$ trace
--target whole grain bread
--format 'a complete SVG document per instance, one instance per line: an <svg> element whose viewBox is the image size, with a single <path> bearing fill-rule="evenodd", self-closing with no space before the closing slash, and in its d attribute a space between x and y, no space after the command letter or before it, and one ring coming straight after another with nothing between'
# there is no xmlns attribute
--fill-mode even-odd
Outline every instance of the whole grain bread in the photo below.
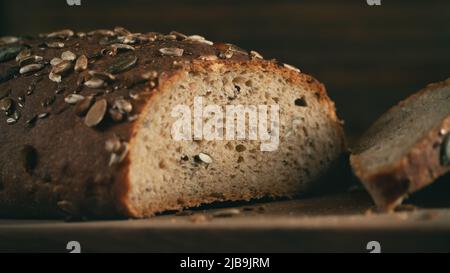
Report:
<svg viewBox="0 0 450 273"><path fill-rule="evenodd" d="M63 30L32 37L0 37L0 90L2 110L5 114L0 123L0 215L11 217L58 217L66 215L96 217L147 217L156 213L220 201L247 200L264 197L295 196L309 191L319 184L320 177L336 162L344 148L343 132L341 122L336 116L333 102L328 98L324 86L312 77L302 73L294 67L263 59L256 51L249 52L228 43L213 43L198 35L148 33L132 33L120 26L112 30L99 29L86 33ZM253 140L215 140L195 139L191 141L175 141L171 134L172 125L176 120L170 113L178 105L193 105L194 98L203 97L203 104L230 105L279 105L279 144L275 151L260 151L260 142Z"/></svg>
<svg viewBox="0 0 450 273"><path fill-rule="evenodd" d="M450 170L450 144L449 140L450 124L450 78L445 81L431 84L422 90L402 101L384 114L368 129L352 149L352 154L350 159L353 170L363 183L380 209L390 211L398 205L410 194L430 184L438 177Z"/></svg>

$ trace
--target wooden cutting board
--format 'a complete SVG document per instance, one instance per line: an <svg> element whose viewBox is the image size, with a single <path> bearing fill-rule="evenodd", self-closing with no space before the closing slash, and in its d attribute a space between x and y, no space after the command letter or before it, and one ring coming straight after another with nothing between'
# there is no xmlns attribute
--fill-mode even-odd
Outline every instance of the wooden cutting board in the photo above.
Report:
<svg viewBox="0 0 450 273"><path fill-rule="evenodd" d="M78 242L82 252L370 252L373 244L383 252L450 252L450 209L445 208L433 209L416 209L388 214L369 213L372 205L369 197L363 192L348 192L320 197L303 199L245 204L209 209L203 209L177 214L166 214L143 220L69 222L50 220L0 220L0 251L67 252L67 244L71 241Z"/></svg>

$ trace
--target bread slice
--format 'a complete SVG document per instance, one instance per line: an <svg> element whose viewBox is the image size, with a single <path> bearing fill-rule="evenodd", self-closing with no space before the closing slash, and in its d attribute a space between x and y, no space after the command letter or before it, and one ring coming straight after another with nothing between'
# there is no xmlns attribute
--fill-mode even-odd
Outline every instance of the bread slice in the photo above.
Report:
<svg viewBox="0 0 450 273"><path fill-rule="evenodd" d="M344 151L344 140L341 122L336 116L333 102L328 98L324 86L312 77L301 73L291 66L265 60L255 52L250 53L230 44L212 43L197 35L187 36L176 32L166 35L155 33L132 33L122 28L74 34L70 29L48 34L35 39L22 38L17 43L24 48L17 54L27 55L27 50L42 57L22 65L13 59L0 63L0 73L7 73L11 67L24 66L33 72L19 73L0 84L0 90L16 107L8 112L7 120L0 123L0 214L16 217L48 217L64 215L99 217L147 217L157 213L221 201L247 200L264 197L290 197L310 192ZM247 107L250 112L232 115L228 121L224 115L235 106ZM233 131L226 121L236 125L237 134L245 133L243 138L228 138L226 134ZM206 128L223 130L223 137L208 138ZM257 113L258 122L266 119L267 127L249 120L253 113ZM177 109L193 114L186 121ZM241 117L244 122L244 130L237 130ZM213 115L198 109L216 109ZM271 137L270 141L261 139L262 132ZM43 67L26 67L30 62ZM258 138L249 138L254 129ZM194 118L195 113L204 113L198 119ZM62 56L65 62L53 59Z"/></svg>
<svg viewBox="0 0 450 273"><path fill-rule="evenodd" d="M450 169L450 147L449 143L450 123L450 78L445 81L432 84L401 102L382 115L364 134L352 149L351 162L355 174L359 177L377 205L383 210L392 210L398 205L410 194L426 186Z"/></svg>

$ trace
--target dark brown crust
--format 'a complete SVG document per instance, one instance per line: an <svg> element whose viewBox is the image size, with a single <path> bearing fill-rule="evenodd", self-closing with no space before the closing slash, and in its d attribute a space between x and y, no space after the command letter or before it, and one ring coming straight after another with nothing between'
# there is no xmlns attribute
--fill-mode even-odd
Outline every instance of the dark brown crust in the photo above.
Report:
<svg viewBox="0 0 450 273"><path fill-rule="evenodd" d="M143 215L130 207L127 201L127 195L129 188L128 168L130 163L128 156L119 164L109 166L110 153L105 150L105 142L115 134L131 145L134 136L139 128L142 116L133 122L114 122L108 118L95 128L90 128L85 125L82 118L74 114L74 107L64 102L64 97L75 90L79 72L72 72L64 77L61 85L65 87L65 91L58 95L54 93L59 86L48 79L51 65L47 65L38 75L17 75L13 79L0 83L0 90L11 90L10 97L17 102L19 96L24 95L26 99L24 107L20 108L21 116L18 122L8 126L4 118L0 122L0 216L17 218L24 217L50 218L68 215L100 218L123 217L134 217ZM133 114L140 114L151 103L153 95L165 90L167 85L175 79L178 71L185 69L198 69L212 62L222 62L227 65L253 65L281 74L288 79L299 84L306 84L317 91L318 99L327 105L330 118L336 121L336 126L343 136L342 128L334 110L334 105L328 97L322 84L313 78L282 67L274 61L251 60L250 56L242 52L236 51L231 58L217 61L199 60L205 56L220 56L221 49L204 43L172 40L168 40L162 37L153 42L139 42L133 45L136 49L133 53L138 57L137 65L126 71L116 75L118 80L108 88L117 85L118 89L111 93L98 95L96 100L104 98L111 104L114 99L122 96L133 102ZM105 37L100 35L88 36L81 38L75 36L67 38L22 38L19 43L29 46L34 54L42 56L46 62L68 50L80 55L84 54L91 57L88 70L104 70L106 66L115 57L100 55L92 57L106 47L99 44L99 40ZM154 89L146 82L128 88L123 85L138 75L154 69L159 75L159 85ZM31 171L24 168L22 150L25 145L31 145L37 152L37 164ZM164 56L157 50L164 47L175 47L185 49L182 57ZM51 113L47 118L39 120L31 128L25 123L28 119L42 112ZM66 47L59 49L44 47L44 42L64 42ZM0 74L4 72L16 64L15 60L0 63ZM28 86L38 78L43 78L37 83L33 95L25 96ZM92 89L85 87L79 92L84 96L104 91L105 89ZM42 107L42 101L55 94L55 101L50 107ZM137 101L129 98L129 91L138 93L140 97ZM174 64L174 60L184 62L181 66ZM131 54L127 52L119 54Z"/></svg>
<svg viewBox="0 0 450 273"><path fill-rule="evenodd" d="M382 210L391 211L398 205L410 194L430 184L437 178L450 170L450 166L443 166L440 161L441 145L447 133L450 132L450 116L444 119L440 122L414 145L404 156L394 163L383 167L373 172L366 172L360 161L359 154L362 151L357 148L351 156L350 161L354 172L361 180L371 195L378 207ZM450 79L443 82L431 84L424 89L409 97L390 109L385 115L410 102L425 93L432 92L437 89L450 85ZM375 128L379 126L380 118L370 127Z"/></svg>

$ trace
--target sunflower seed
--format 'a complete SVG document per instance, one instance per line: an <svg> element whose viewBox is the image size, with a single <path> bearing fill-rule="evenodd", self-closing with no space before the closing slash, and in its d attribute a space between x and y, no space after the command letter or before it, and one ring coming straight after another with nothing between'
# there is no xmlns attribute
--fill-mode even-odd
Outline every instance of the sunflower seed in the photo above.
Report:
<svg viewBox="0 0 450 273"><path fill-rule="evenodd" d="M183 54L184 50L179 48L172 47L170 48L160 48L159 50L163 55L170 56L174 56L181 57Z"/></svg>
<svg viewBox="0 0 450 273"><path fill-rule="evenodd" d="M104 118L107 108L107 101L104 99L97 101L89 110L85 118L84 123L89 127L93 127L99 124Z"/></svg>
<svg viewBox="0 0 450 273"><path fill-rule="evenodd" d="M20 68L19 72L20 74L24 74L38 71L44 68L44 65L42 64L30 64L25 66L21 68Z"/></svg>
<svg viewBox="0 0 450 273"><path fill-rule="evenodd" d="M9 68L8 68L2 72L0 72L0 83L6 82L7 81L13 78L19 71L20 67L18 66L14 66Z"/></svg>
<svg viewBox="0 0 450 273"><path fill-rule="evenodd" d="M6 120L6 123L9 125L15 124L17 121L16 119L12 117L8 117Z"/></svg>
<svg viewBox="0 0 450 273"><path fill-rule="evenodd" d="M73 52L69 51L64 51L61 55L61 59L64 60L69 61L73 61L77 58L75 54Z"/></svg>
<svg viewBox="0 0 450 273"><path fill-rule="evenodd" d="M117 74L130 68L135 65L138 59L136 55L132 54L128 54L130 55L123 55L114 59L113 62L106 70L107 73Z"/></svg>
<svg viewBox="0 0 450 273"><path fill-rule="evenodd" d="M42 62L43 61L43 57L41 56L33 55L22 59L19 64L21 67L29 64Z"/></svg>
<svg viewBox="0 0 450 273"><path fill-rule="evenodd" d="M28 96L32 94L33 94L34 90L35 90L36 84L33 82L31 82L27 89L26 95Z"/></svg>
<svg viewBox="0 0 450 273"><path fill-rule="evenodd" d="M86 56L85 55L81 55L77 60L75 64L75 71L78 72L86 70L88 66L88 60Z"/></svg>
<svg viewBox="0 0 450 273"><path fill-rule="evenodd" d="M122 144L119 138L114 134L112 137L105 142L105 150L108 152L114 153L119 151L121 149L122 145Z"/></svg>
<svg viewBox="0 0 450 273"><path fill-rule="evenodd" d="M76 35L77 36L80 38L82 38L86 37L87 34L84 32L77 32Z"/></svg>
<svg viewBox="0 0 450 273"><path fill-rule="evenodd" d="M93 72L92 70L88 72L90 76L92 76L94 78L98 78L104 81L111 82L115 81L116 79L116 77L115 76L111 74L106 72L94 71Z"/></svg>
<svg viewBox="0 0 450 273"><path fill-rule="evenodd" d="M297 68L291 65L287 64L283 64L284 67L288 69L292 70L296 72L300 72L299 73L301 72L300 69Z"/></svg>
<svg viewBox="0 0 450 273"><path fill-rule="evenodd" d="M94 100L92 99L95 97L91 96L87 96L89 97L86 97L80 101L79 101L75 107L75 114L79 116L84 116L88 111L92 104Z"/></svg>
<svg viewBox="0 0 450 273"><path fill-rule="evenodd" d="M210 164L214 161L212 159L208 154L204 153L199 153L198 155L194 156L194 160L200 163L203 163Z"/></svg>
<svg viewBox="0 0 450 273"><path fill-rule="evenodd" d="M126 44L115 43L110 46L110 51L107 53L112 56L118 55L117 54L118 52L123 51L134 51L135 49L134 47Z"/></svg>
<svg viewBox="0 0 450 273"><path fill-rule="evenodd" d="M85 97L81 95L75 94L69 94L69 95L65 97L64 101L69 104L75 104L83 100Z"/></svg>
<svg viewBox="0 0 450 273"><path fill-rule="evenodd" d="M188 36L182 33L176 31L172 31L168 34L175 36L177 40L183 40L187 38Z"/></svg>
<svg viewBox="0 0 450 273"><path fill-rule="evenodd" d="M48 117L49 115L49 113L48 112L44 112L42 113L41 113L37 115L38 119L44 119Z"/></svg>
<svg viewBox="0 0 450 273"><path fill-rule="evenodd" d="M198 35L191 35L189 36L184 40L187 41L202 43L209 45L213 45L213 42L205 39L205 37Z"/></svg>
<svg viewBox="0 0 450 273"><path fill-rule="evenodd" d="M158 78L158 72L154 70L150 70L152 71L145 72L141 74L141 78L147 80L155 79Z"/></svg>
<svg viewBox="0 0 450 273"><path fill-rule="evenodd" d="M256 51L252 51L254 50L250 51L250 54L251 58L256 59L263 59L263 56L259 53Z"/></svg>
<svg viewBox="0 0 450 273"><path fill-rule="evenodd" d="M50 62L51 66L55 66L61 63L62 62L64 61L60 58L57 57L53 58Z"/></svg>
<svg viewBox="0 0 450 273"><path fill-rule="evenodd" d="M13 104L13 101L9 98L4 98L0 100L0 110L4 111L5 112L9 111L11 108Z"/></svg>
<svg viewBox="0 0 450 273"><path fill-rule="evenodd" d="M53 67L51 72L55 74L63 74L67 72L72 69L73 66L71 62L66 60L63 60L63 61L59 63L54 66Z"/></svg>
<svg viewBox="0 0 450 273"><path fill-rule="evenodd" d="M74 36L74 32L72 30L68 29L63 29L63 30L52 32L47 34L46 37L49 38L61 38L63 39Z"/></svg>
<svg viewBox="0 0 450 273"><path fill-rule="evenodd" d="M110 111L109 112L110 116L114 121L119 122L123 120L123 113L118 110L119 109L112 108L108 110Z"/></svg>
<svg viewBox="0 0 450 273"><path fill-rule="evenodd" d="M93 78L89 80L85 82L84 81L84 85L90 88L95 89L100 88L105 86L105 84L104 80L97 78Z"/></svg>
<svg viewBox="0 0 450 273"><path fill-rule="evenodd" d="M49 79L54 82L57 82L58 83L62 81L62 76L58 74L53 73L55 72L50 72L49 75Z"/></svg>
<svg viewBox="0 0 450 273"><path fill-rule="evenodd" d="M114 33L115 33L120 36L125 36L132 35L132 33L128 30L122 27L118 26L114 28Z"/></svg>
<svg viewBox="0 0 450 273"><path fill-rule="evenodd" d="M122 113L128 113L132 112L133 108L132 104L127 100L123 98L117 98L114 102L113 107Z"/></svg>
<svg viewBox="0 0 450 273"><path fill-rule="evenodd" d="M109 165L110 166L121 163L125 158L128 153L129 148L127 143L123 142L122 143L121 148L119 153L112 153L110 158Z"/></svg>
<svg viewBox="0 0 450 273"><path fill-rule="evenodd" d="M214 61L218 59L217 56L213 55L204 55L199 57L200 60L209 61Z"/></svg>
<svg viewBox="0 0 450 273"><path fill-rule="evenodd" d="M34 124L37 120L37 115L32 116L30 119L29 118L26 122L26 124L30 126L34 125Z"/></svg>
<svg viewBox="0 0 450 273"><path fill-rule="evenodd" d="M64 43L60 42L46 42L45 45L49 48L62 48L66 45Z"/></svg>
<svg viewBox="0 0 450 273"><path fill-rule="evenodd" d="M5 45L9 44L16 43L20 40L18 37L10 36L6 36L4 37L0 37L0 45Z"/></svg>
<svg viewBox="0 0 450 273"><path fill-rule="evenodd" d="M16 62L20 63L22 59L24 59L30 56L31 56L31 50L27 48L23 50L16 56Z"/></svg>
<svg viewBox="0 0 450 273"><path fill-rule="evenodd" d="M100 35L101 36L106 36L111 37L116 36L116 33L114 31L106 29L99 29L86 33L90 36Z"/></svg>
<svg viewBox="0 0 450 273"><path fill-rule="evenodd" d="M128 116L127 120L128 122L132 122L136 120L138 119L136 118L140 117L136 114L134 115Z"/></svg>
<svg viewBox="0 0 450 273"><path fill-rule="evenodd" d="M3 62L5 62L15 58L24 48L23 46L19 45L10 45L12 46L8 46L0 48L0 63Z"/></svg>
<svg viewBox="0 0 450 273"><path fill-rule="evenodd" d="M213 212L212 215L214 217L230 217L235 216L240 214L242 212L238 209L234 208L229 208L231 209L224 209Z"/></svg>

